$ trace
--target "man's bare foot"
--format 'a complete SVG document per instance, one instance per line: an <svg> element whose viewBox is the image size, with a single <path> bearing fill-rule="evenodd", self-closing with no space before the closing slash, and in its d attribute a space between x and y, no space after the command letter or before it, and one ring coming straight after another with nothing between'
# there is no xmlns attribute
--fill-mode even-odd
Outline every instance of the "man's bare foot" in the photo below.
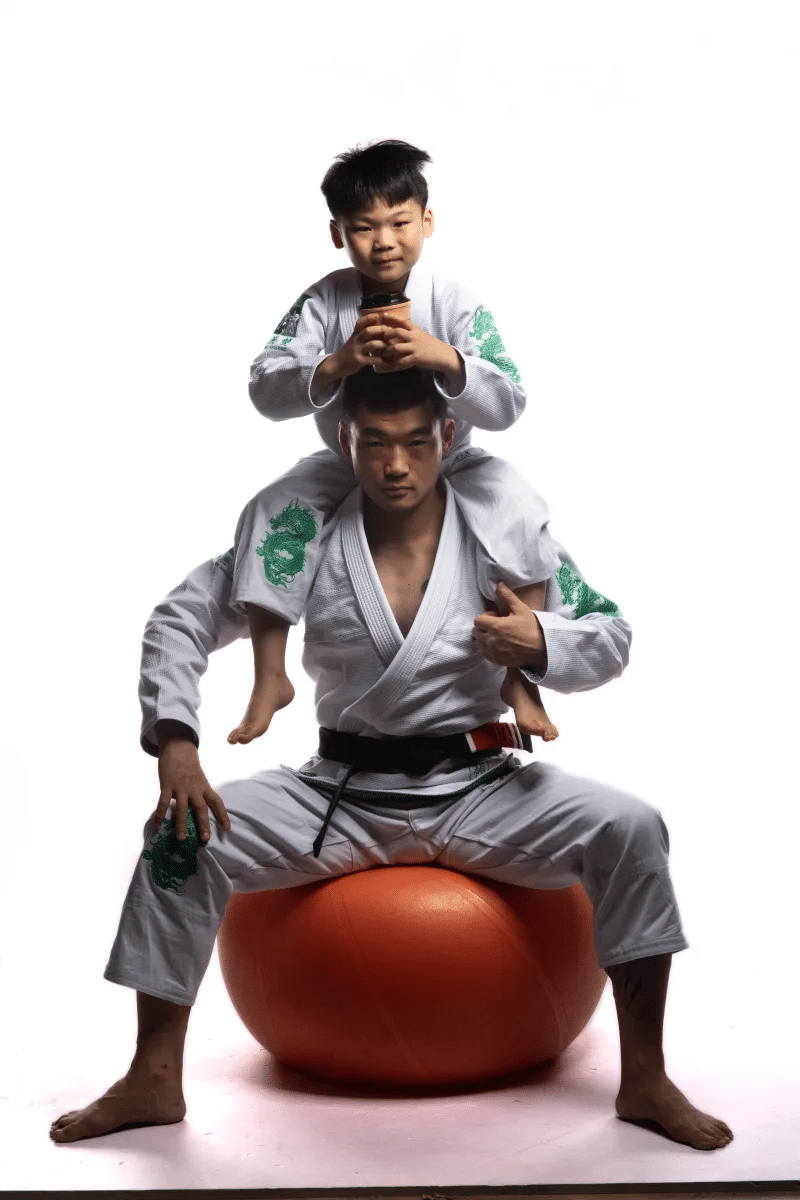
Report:
<svg viewBox="0 0 800 1200"><path fill-rule="evenodd" d="M229 734L227 739L230 744L246 744L265 733L268 728L275 713L290 704L294 698L295 690L287 676L283 674L271 676L267 682L255 684L242 722Z"/></svg>
<svg viewBox="0 0 800 1200"><path fill-rule="evenodd" d="M726 1123L696 1109L663 1072L654 1071L622 1086L616 1099L616 1109L620 1118L628 1121L656 1124L674 1140L702 1150L721 1148L729 1144L734 1135Z"/></svg>
<svg viewBox="0 0 800 1200"><path fill-rule="evenodd" d="M527 682L518 670L508 670L501 690L501 697L506 704L514 710L516 724L521 731L541 738L545 741L555 740L559 735L558 729L550 720L541 701L538 687Z"/></svg>
<svg viewBox="0 0 800 1200"><path fill-rule="evenodd" d="M100 1098L82 1109L65 1113L50 1126L50 1138L57 1142L69 1142L103 1135L123 1127L177 1123L185 1117L186 1107L180 1083L165 1083L163 1079L152 1075L147 1080L129 1074L115 1084Z"/></svg>

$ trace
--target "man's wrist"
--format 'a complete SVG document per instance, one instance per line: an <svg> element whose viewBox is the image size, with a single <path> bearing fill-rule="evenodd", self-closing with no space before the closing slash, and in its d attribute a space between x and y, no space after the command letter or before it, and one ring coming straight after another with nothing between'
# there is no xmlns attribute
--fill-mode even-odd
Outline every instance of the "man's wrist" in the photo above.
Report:
<svg viewBox="0 0 800 1200"><path fill-rule="evenodd" d="M154 728L155 738L159 748L159 752L163 752L168 745L172 748L180 746L197 750L199 746L199 738L196 732L189 726L183 722L173 719L162 719L157 721Z"/></svg>

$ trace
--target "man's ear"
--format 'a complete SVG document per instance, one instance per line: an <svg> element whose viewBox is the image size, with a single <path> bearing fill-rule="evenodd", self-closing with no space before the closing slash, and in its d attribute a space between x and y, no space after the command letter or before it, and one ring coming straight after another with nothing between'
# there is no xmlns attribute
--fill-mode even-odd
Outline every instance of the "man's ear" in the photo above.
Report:
<svg viewBox="0 0 800 1200"><path fill-rule="evenodd" d="M448 418L443 424L442 431L442 439L443 455L447 455L452 447L454 439L456 426L453 419Z"/></svg>
<svg viewBox="0 0 800 1200"><path fill-rule="evenodd" d="M352 454L349 435L349 430L347 425L344 421L340 421L338 429L338 438L340 447L344 455L352 461Z"/></svg>
<svg viewBox="0 0 800 1200"><path fill-rule="evenodd" d="M425 238L431 237L434 231L434 217L431 209L427 208L423 214L423 233Z"/></svg>
<svg viewBox="0 0 800 1200"><path fill-rule="evenodd" d="M344 242L338 227L334 219L331 219L329 227L331 236L334 246L338 249L344 249Z"/></svg>

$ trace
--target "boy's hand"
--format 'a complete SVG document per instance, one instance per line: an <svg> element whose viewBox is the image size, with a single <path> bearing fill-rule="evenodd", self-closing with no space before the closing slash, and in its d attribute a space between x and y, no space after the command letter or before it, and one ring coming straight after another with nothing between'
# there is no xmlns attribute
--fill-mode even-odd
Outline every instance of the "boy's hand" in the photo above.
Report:
<svg viewBox="0 0 800 1200"><path fill-rule="evenodd" d="M184 840L186 836L188 810L191 806L201 842L206 843L210 837L209 809L212 811L219 825L226 830L230 829L230 822L223 801L211 787L201 767L197 749L190 741L168 740L162 748L158 761L160 788L159 802L155 811L156 830L160 828L171 801L175 800L174 818L177 840Z"/></svg>
<svg viewBox="0 0 800 1200"><path fill-rule="evenodd" d="M389 330L385 337L389 347L377 369L381 373L418 367L444 373L455 378L463 374L462 360L454 348L434 337L416 325L410 319L402 320L384 312L383 319Z"/></svg>
<svg viewBox="0 0 800 1200"><path fill-rule="evenodd" d="M373 366L377 360L382 358L387 350L387 342L385 336L389 331L382 312L373 312L359 318L350 337L340 350L329 357L333 369L340 379L354 374L366 366Z"/></svg>

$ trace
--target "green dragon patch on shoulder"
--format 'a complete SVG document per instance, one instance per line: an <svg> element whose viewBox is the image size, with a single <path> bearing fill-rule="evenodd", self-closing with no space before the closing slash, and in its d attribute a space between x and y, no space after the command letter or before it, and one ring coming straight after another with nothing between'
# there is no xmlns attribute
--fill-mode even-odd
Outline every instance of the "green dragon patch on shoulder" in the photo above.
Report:
<svg viewBox="0 0 800 1200"><path fill-rule="evenodd" d="M143 852L142 858L151 862L151 875L154 885L164 890L172 890L179 894L183 892L188 879L199 872L197 855L200 845L200 841L193 815L190 811L187 815L187 828L185 840L179 841L176 835L174 819L166 818L151 848Z"/></svg>
<svg viewBox="0 0 800 1200"><path fill-rule="evenodd" d="M490 311L480 305L475 312L472 327L468 334L478 345L478 352L480 357L496 366L514 382L519 384L521 377L518 368L507 352Z"/></svg>
<svg viewBox="0 0 800 1200"><path fill-rule="evenodd" d="M271 531L265 535L255 552L262 558L265 576L270 583L286 588L305 567L305 545L317 536L317 524L313 512L296 499L269 522Z"/></svg>
<svg viewBox="0 0 800 1200"><path fill-rule="evenodd" d="M286 338L292 338L296 336L303 306L310 297L309 294L303 293L298 298L281 320L275 330L273 338L269 344L275 343L278 336Z"/></svg>
<svg viewBox="0 0 800 1200"><path fill-rule="evenodd" d="M588 585L570 567L567 563L562 561L561 565L554 574L560 590L563 603L574 607L573 620L595 612L611 616L620 616L620 610L616 604Z"/></svg>

